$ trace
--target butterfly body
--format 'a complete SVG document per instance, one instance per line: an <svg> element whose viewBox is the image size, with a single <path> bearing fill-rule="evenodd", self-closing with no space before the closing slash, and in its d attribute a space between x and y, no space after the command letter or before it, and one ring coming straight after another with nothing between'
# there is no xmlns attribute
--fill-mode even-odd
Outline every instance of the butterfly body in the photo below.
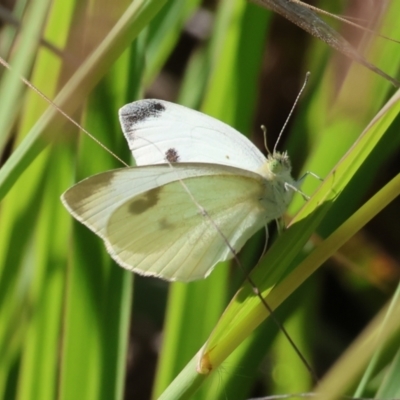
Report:
<svg viewBox="0 0 400 400"><path fill-rule="evenodd" d="M291 201L295 190L299 184L292 177L290 173L291 169L290 161L287 153L275 153L272 155L268 156L267 160L257 172L264 178L265 192L263 199L264 206L266 210L267 218L268 222L274 219L278 219L283 215Z"/></svg>
<svg viewBox="0 0 400 400"><path fill-rule="evenodd" d="M270 221L281 217L285 211L297 186L290 174L290 162L286 153L275 153L267 158L245 137L226 124L200 113L178 105L159 100L143 100L125 105L120 111L120 122L137 166L102 173L79 182L63 194L62 200L69 212L103 239L110 254L122 267L143 275L155 276L168 280L190 281L207 277L218 262L231 259L234 251L239 251L247 240Z"/></svg>

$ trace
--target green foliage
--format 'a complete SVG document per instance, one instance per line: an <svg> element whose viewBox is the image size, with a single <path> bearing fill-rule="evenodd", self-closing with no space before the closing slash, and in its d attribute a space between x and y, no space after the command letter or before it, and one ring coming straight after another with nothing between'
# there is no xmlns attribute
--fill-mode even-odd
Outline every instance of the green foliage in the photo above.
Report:
<svg viewBox="0 0 400 400"><path fill-rule="evenodd" d="M117 2L56 1L34 0L17 2L14 16L24 15L21 32L9 25L0 32L0 55L10 61L13 71L0 71L0 151L3 160L0 177L0 399L122 399L124 392L140 399L151 394L142 375L152 372L135 335L149 323L163 331L156 373L151 387L153 399L244 399L253 396L256 380L264 395L316 391L312 378L248 284L236 265L219 265L209 278L201 282L170 284L165 313L163 307L166 283L136 277L115 265L96 236L74 221L62 206L59 195L77 180L123 165L22 83L17 74L28 76L30 81L119 158L129 163L129 153L117 122L117 108L148 93L165 93L185 104L219 118L246 134L252 131L257 106L265 112L264 98L273 103L274 93L262 93L263 77L276 73L276 35L271 27L272 13L242 0L220 0L213 9L199 14L200 0L121 0ZM329 370L317 387L335 398L340 394L386 398L398 397L400 320L395 255L389 244L399 239L399 206L390 207L400 192L399 175L386 167L399 148L399 95L387 81L358 65L344 65L320 42L310 41L304 59L297 64L298 76L311 69L311 81L284 136L297 173L309 170L325 178L323 184L309 176L301 189L313 197L307 202L297 195L287 213L292 217L287 229L275 241L251 275L266 300L318 374ZM399 44L373 38L365 57L393 76L400 67ZM387 36L400 40L400 5L394 0L381 12L380 29ZM363 314L363 326L352 329L352 316L339 322L323 314L325 302L339 303L344 316L355 301ZM202 16L211 32L182 62L182 36L186 26L204 28ZM240 258L244 266L253 266L262 247L259 236L246 246ZM182 74L172 96L165 90L166 64L178 64ZM374 217L377 222L375 236L362 230ZM297 52L296 36L279 52ZM341 290L325 293L332 281ZM154 348L155 335L143 335ZM337 263L320 268L332 256ZM133 365L126 363L130 353ZM43 41L38 41L43 27Z"/></svg>

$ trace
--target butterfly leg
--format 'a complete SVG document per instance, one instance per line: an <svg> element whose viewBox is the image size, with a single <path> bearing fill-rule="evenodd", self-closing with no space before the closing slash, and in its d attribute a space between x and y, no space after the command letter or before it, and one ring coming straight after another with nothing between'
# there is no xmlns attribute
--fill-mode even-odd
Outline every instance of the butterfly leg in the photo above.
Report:
<svg viewBox="0 0 400 400"><path fill-rule="evenodd" d="M323 181L323 179L316 174L310 171L306 171L301 178L297 181L296 182L296 186L292 185L288 183L285 183L285 189L288 190L290 189L298 193L307 201L311 198L308 196L299 189L298 187L300 187L305 178L309 175L321 181Z"/></svg>
<svg viewBox="0 0 400 400"><path fill-rule="evenodd" d="M276 218L275 220L277 228L278 235L281 235L286 228L286 226L284 222L283 218Z"/></svg>
<svg viewBox="0 0 400 400"><path fill-rule="evenodd" d="M297 182L298 182L300 186L301 184L308 175L312 176L317 179L321 181L322 183L323 181L323 179L321 177L314 173L310 171L306 171L300 178Z"/></svg>
<svg viewBox="0 0 400 400"><path fill-rule="evenodd" d="M269 240L269 234L268 227L269 226L265 225L265 240L262 252L260 256L260 257L257 262L253 268L253 269L257 266L258 266L265 254L266 254Z"/></svg>
<svg viewBox="0 0 400 400"><path fill-rule="evenodd" d="M302 196L304 200L308 201L311 198L308 196L295 186L288 183L286 183L284 184L285 190L292 190L297 193L298 193Z"/></svg>

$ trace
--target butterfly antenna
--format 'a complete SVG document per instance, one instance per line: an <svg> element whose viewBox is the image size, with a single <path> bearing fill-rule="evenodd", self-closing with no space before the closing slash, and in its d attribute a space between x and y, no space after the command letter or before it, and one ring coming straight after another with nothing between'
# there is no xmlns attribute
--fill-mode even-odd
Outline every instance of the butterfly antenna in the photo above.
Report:
<svg viewBox="0 0 400 400"><path fill-rule="evenodd" d="M41 97L48 103L54 107L62 115L70 122L74 125L81 131L83 132L91 139L126 167L130 166L103 144L94 136L84 128L82 126L66 113L41 91L24 77L16 73L10 65L4 59L0 57L0 64L6 68L13 73L17 74L20 80L31 89L35 92Z"/></svg>
<svg viewBox="0 0 400 400"><path fill-rule="evenodd" d="M272 154L269 149L267 143L267 130L265 126L266 125L261 125L261 129L263 133L264 142L264 146L268 154L272 156Z"/></svg>
<svg viewBox="0 0 400 400"><path fill-rule="evenodd" d="M310 76L310 72L307 72L306 75L304 82L297 96L293 105L285 122L279 134L273 150L273 153L277 152L276 151L277 146L282 136L283 132L284 132L289 121L298 102L308 82Z"/></svg>

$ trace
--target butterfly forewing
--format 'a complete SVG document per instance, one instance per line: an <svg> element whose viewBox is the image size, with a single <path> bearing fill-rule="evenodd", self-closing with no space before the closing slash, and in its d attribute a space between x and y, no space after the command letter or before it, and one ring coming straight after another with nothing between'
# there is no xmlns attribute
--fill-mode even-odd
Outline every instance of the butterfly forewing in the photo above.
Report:
<svg viewBox="0 0 400 400"><path fill-rule="evenodd" d="M160 100L148 99L129 103L120 109L119 114L122 129L138 166L172 162L195 162L219 164L231 166L252 171L256 171L264 164L266 160L262 153L244 136L228 125L211 117L180 105Z"/></svg>

